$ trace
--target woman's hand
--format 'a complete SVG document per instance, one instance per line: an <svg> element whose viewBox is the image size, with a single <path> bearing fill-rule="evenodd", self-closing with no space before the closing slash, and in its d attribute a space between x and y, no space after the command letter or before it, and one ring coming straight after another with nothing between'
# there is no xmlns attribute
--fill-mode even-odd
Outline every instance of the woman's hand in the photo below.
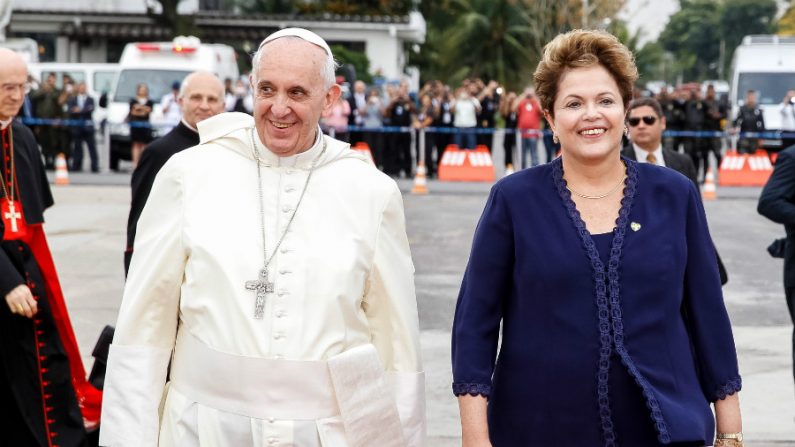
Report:
<svg viewBox="0 0 795 447"><path fill-rule="evenodd" d="M479 396L464 395L458 397L461 418L462 430L462 447L492 447L489 437L488 428L487 416L486 412L487 408L487 401L485 397Z"/></svg>
<svg viewBox="0 0 795 447"><path fill-rule="evenodd" d="M36 299L35 301L30 290L27 285L19 285L6 295L5 300L11 312L31 319L38 311Z"/></svg>
<svg viewBox="0 0 795 447"><path fill-rule="evenodd" d="M717 433L742 433L742 424L739 401L739 392L728 396L724 399L717 400L714 405L715 411ZM715 442L716 446L725 446L729 447L742 446L742 442L738 443L733 440L723 443Z"/></svg>

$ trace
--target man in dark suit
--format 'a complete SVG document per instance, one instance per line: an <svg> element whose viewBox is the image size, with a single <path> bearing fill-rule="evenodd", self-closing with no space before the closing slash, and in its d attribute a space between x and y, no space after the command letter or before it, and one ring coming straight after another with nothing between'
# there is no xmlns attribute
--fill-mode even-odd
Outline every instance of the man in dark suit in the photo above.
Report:
<svg viewBox="0 0 795 447"><path fill-rule="evenodd" d="M627 114L627 124L629 131L630 143L623 148L622 155L632 160L655 164L676 170L687 177L698 187L696 170L692 160L688 156L663 147L662 142L662 134L666 127L666 120L661 105L655 98L642 97L632 101L629 106ZM728 280L727 272L716 250L717 261L722 285L726 284Z"/></svg>
<svg viewBox="0 0 795 447"><path fill-rule="evenodd" d="M76 94L67 99L67 108L70 120L80 121L77 123L73 123L70 127L72 134L72 141L73 145L71 170L78 172L82 170L83 158L83 143L85 143L88 149L91 165L91 171L95 173L99 171L99 163L95 140L95 129L92 117L95 107L94 99L87 93L86 82L77 83Z"/></svg>
<svg viewBox="0 0 795 447"><path fill-rule="evenodd" d="M127 245L124 258L125 276L128 271L133 251L137 223L146 202L156 175L171 156L185 149L199 144L198 122L224 112L224 85L214 74L207 72L193 72L182 81L177 101L179 104L182 116L180 123L164 136L150 143L145 149L131 179L132 198L127 230Z"/></svg>
<svg viewBox="0 0 795 447"><path fill-rule="evenodd" d="M690 157L666 148L662 147L662 135L666 127L666 120L659 102L652 98L643 97L633 100L629 105L627 115L627 121L631 142L622 151L622 155L630 159L642 162L648 162L662 166L667 166L683 174L697 184L696 170Z"/></svg>
<svg viewBox="0 0 795 447"><path fill-rule="evenodd" d="M758 213L773 221L784 225L786 233L786 239L784 253L784 285L786 301L791 319L795 324L795 146L791 146L779 153L774 170L763 190L758 203ZM795 379L795 330L792 337L793 355L793 376Z"/></svg>

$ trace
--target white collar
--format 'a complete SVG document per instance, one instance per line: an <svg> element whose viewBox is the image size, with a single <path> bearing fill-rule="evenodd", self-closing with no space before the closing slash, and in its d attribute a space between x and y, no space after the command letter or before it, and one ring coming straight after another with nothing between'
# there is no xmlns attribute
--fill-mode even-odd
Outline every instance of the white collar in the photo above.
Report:
<svg viewBox="0 0 795 447"><path fill-rule="evenodd" d="M198 129L191 126L183 119L185 118L181 118L181 121L184 126L193 131L197 133L199 133Z"/></svg>
<svg viewBox="0 0 795 447"><path fill-rule="evenodd" d="M256 138L254 139L261 156L267 165L279 167L292 167L308 169L321 150L323 145L322 131L318 125L314 143L308 150L291 156L280 156L274 153L262 143L255 128L254 133Z"/></svg>
<svg viewBox="0 0 795 447"><path fill-rule="evenodd" d="M647 157L650 153L654 155L657 161L657 164L661 166L665 166L662 151L662 145L660 144L656 149L652 151L648 151L642 148L633 142L632 145L635 152L637 161L642 162L647 162Z"/></svg>
<svg viewBox="0 0 795 447"><path fill-rule="evenodd" d="M1 121L0 119L0 129L1 129L5 130L12 122L14 118L15 117L11 117L7 120L5 121Z"/></svg>

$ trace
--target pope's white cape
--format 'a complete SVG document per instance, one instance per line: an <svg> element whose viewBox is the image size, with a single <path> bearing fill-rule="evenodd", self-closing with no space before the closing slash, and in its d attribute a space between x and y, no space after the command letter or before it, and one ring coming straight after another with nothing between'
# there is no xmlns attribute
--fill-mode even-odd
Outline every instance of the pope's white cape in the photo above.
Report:
<svg viewBox="0 0 795 447"><path fill-rule="evenodd" d="M158 174L138 225L133 257L110 354L105 385L100 444L111 446L255 446L352 447L357 434L345 433L345 422L338 416L319 419L262 419L209 407L166 385L166 373L179 332L191 336L209 350L250 361L325 361L372 343L386 375L383 382L394 391L394 398L406 446L422 446L425 438L424 376L420 362L419 332L413 274L401 195L395 183L343 143L323 135L310 150L290 159L281 159L262 146L255 134L253 118L245 114L225 113L199 123L201 143L172 157ZM263 262L263 255L256 167L251 148L252 134L265 162L262 171L266 245L269 255L296 205L311 165L326 145L298 211L270 268L276 292L267 296L264 319L254 319L254 293L244 288L245 281L256 279ZM281 387L280 383L235 383L246 376L229 369L227 376L214 378L230 387Z"/></svg>

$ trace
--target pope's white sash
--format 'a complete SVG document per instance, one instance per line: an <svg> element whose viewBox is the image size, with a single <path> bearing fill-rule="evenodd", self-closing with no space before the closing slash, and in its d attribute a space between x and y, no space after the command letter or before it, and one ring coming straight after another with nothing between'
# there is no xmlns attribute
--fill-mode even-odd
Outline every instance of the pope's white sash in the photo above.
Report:
<svg viewBox="0 0 795 447"><path fill-rule="evenodd" d="M340 416L345 428L345 437L351 447L402 447L406 445L393 393L388 386L375 348L369 344L351 349L326 361L312 361L273 359L239 356L214 350L195 338L184 325L179 329L170 374L170 385L190 399L203 405L223 411L259 419L298 420L314 420Z"/></svg>

